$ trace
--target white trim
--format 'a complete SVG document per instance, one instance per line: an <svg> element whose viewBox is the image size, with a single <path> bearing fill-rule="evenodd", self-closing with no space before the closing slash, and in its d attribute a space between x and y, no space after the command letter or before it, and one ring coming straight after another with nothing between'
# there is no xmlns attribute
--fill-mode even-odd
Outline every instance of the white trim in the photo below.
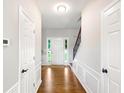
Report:
<svg viewBox="0 0 124 93"><path fill-rule="evenodd" d="M103 65L102 58L103 60L102 55L102 49L103 43L102 45L103 38L102 40L103 36L102 37L103 33L103 15L105 10L104 9L101 13L101 18L100 16L101 20L99 21L101 21L100 34L101 39L100 37L101 44L100 42L101 47L99 48L101 48L100 52L101 51L100 59L101 63L100 61L101 65L101 70L103 67ZM104 78L102 76L102 71L101 74L101 93L104 93L104 83L103 85L104 82Z"/></svg>
<svg viewBox="0 0 124 93"><path fill-rule="evenodd" d="M58 65L59 66L60 65L61 67L61 64L40 64L43 66L47 66ZM67 66L71 64L62 64L63 66Z"/></svg>
<svg viewBox="0 0 124 93"><path fill-rule="evenodd" d="M35 69L39 69L40 66L41 68L42 63L41 65L41 61L40 60L39 65L38 63L35 67ZM38 62L38 61L37 60L37 62Z"/></svg>
<svg viewBox="0 0 124 93"><path fill-rule="evenodd" d="M18 82L16 82L9 90L4 93L12 93L13 90L18 90ZM16 93L16 92L15 91L15 93Z"/></svg>
<svg viewBox="0 0 124 93"><path fill-rule="evenodd" d="M40 64L43 66L50 66L52 64Z"/></svg>
<svg viewBox="0 0 124 93"><path fill-rule="evenodd" d="M36 93L37 93L37 92L39 88L42 83L42 80L39 80L36 87Z"/></svg>
<svg viewBox="0 0 124 93"><path fill-rule="evenodd" d="M88 92L92 90L88 89L88 87L83 83L82 83L80 79L73 68L69 65L72 71L75 75L79 81L81 85L85 90L87 93L91 93L92 92Z"/></svg>
<svg viewBox="0 0 124 93"><path fill-rule="evenodd" d="M18 74L18 93L20 93L20 82L19 84L20 80L20 75L21 69L20 71L21 67L20 69L21 63L20 62L20 58L19 56L19 60L18 63L19 61ZM19 6L18 9L18 24L20 24L19 20L21 19L19 19L20 15L19 16L21 6ZM20 33L20 27L18 25L19 35ZM19 42L20 42L19 37L20 39L20 35L18 38ZM19 44L19 50L20 48L20 43ZM20 52L17 54L20 55Z"/></svg>
<svg viewBox="0 0 124 93"><path fill-rule="evenodd" d="M101 77L101 74L96 71L92 68L90 67L86 64L84 64L85 67L89 69L89 70L93 72L100 77ZM79 63L79 65L80 65L80 64ZM82 65L82 67L83 67L83 66Z"/></svg>
<svg viewBox="0 0 124 93"><path fill-rule="evenodd" d="M113 0L109 5L104 8L102 12L105 12L106 11L111 7L120 1L122 0Z"/></svg>
<svg viewBox="0 0 124 93"><path fill-rule="evenodd" d="M97 83L96 89L96 93L100 93L101 87L100 88L101 81L100 83L101 78L101 74L91 68L85 64L84 65L80 65L77 61L76 63L73 63L74 67L72 65L72 67L69 65L71 68L73 72L76 76L81 84L83 86L87 93L93 93L91 89L90 90L90 86L87 85L86 75L91 75L91 78L95 80ZM82 68L83 72L81 72L82 74L81 76L80 73L77 71L81 70ZM81 69L77 69L80 68L81 68Z"/></svg>
<svg viewBox="0 0 124 93"><path fill-rule="evenodd" d="M42 82L41 77L39 77L39 79L38 82L35 81L36 84L36 86L35 86L35 91L37 93L38 90ZM36 73L39 70L41 71L41 61L39 62L39 64L36 65L35 67L35 71L34 72L35 72L35 74L38 74ZM41 76L41 75L40 76Z"/></svg>
<svg viewBox="0 0 124 93"><path fill-rule="evenodd" d="M78 65L83 68L85 68L89 71L93 71L91 72L95 74L95 76L101 77L101 73L97 72L97 71L90 67L86 64L84 64L82 65L77 62L77 66Z"/></svg>
<svg viewBox="0 0 124 93"><path fill-rule="evenodd" d="M88 74L94 79L97 81L97 93L99 93L99 85L100 81L99 83L100 78L99 80L95 75L92 75L94 74L89 71L86 71L87 76ZM91 89L89 88L87 88L91 91L89 92L92 93ZM86 77L85 76L85 78L86 78Z"/></svg>
<svg viewBox="0 0 124 93"><path fill-rule="evenodd" d="M86 64L83 65L83 66L78 63L78 65L82 67L83 68L85 68L86 72L90 74L93 78L97 80L97 85L98 83L97 89L97 93L99 93L100 89L100 85L101 81L100 83L101 78L101 74L96 71L92 68L90 67Z"/></svg>

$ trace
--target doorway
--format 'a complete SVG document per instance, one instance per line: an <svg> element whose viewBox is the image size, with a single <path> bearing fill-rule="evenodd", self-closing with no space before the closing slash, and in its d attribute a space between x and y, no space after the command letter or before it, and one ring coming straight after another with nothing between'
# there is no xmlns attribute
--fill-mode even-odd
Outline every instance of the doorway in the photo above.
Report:
<svg viewBox="0 0 124 93"><path fill-rule="evenodd" d="M49 65L67 65L68 64L69 56L69 49L68 51L69 45L69 39L67 38L57 38L51 37L53 38L48 37L50 38L47 38L47 61Z"/></svg>

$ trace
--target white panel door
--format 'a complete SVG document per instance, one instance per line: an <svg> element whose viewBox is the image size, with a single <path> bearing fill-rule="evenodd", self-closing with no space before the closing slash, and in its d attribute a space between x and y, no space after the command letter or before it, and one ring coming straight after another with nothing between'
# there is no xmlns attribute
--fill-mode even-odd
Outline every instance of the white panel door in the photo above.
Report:
<svg viewBox="0 0 124 93"><path fill-rule="evenodd" d="M64 63L64 51L63 38L55 38L51 39L52 41L52 46L51 44L52 50L51 48L52 52L52 64L61 65L65 64Z"/></svg>
<svg viewBox="0 0 124 93"><path fill-rule="evenodd" d="M22 8L21 6L19 9L19 93L35 93L35 85L34 87L35 81L34 65L34 61L33 57L34 59L35 49L35 41L34 26L33 22L31 20L26 13Z"/></svg>
<svg viewBox="0 0 124 93"><path fill-rule="evenodd" d="M57 60L57 41L55 39L51 39L52 43L51 41L51 48L52 56L52 60L51 64L57 64L58 63Z"/></svg>
<svg viewBox="0 0 124 93"><path fill-rule="evenodd" d="M121 37L120 24L120 1L117 1L107 7L102 14L102 29L101 38L102 36L101 41L102 39L101 45L102 49L101 54L102 52L101 56L102 60L102 93L121 93L121 63L120 57L121 52L120 48L121 50L121 39L120 41Z"/></svg>

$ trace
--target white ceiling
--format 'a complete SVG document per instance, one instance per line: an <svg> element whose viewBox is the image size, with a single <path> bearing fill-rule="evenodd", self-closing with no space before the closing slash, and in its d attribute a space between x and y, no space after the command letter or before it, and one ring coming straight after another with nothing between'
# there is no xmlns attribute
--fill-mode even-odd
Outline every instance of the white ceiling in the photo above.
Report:
<svg viewBox="0 0 124 93"><path fill-rule="evenodd" d="M76 29L80 27L80 21L77 20L80 18L81 12L83 8L89 0L37 0L42 14L43 22L42 21L43 25L43 28L46 29ZM68 4L68 5L70 8L68 12L64 14L60 14L55 11L55 7L58 3L62 3L60 2L64 3Z"/></svg>

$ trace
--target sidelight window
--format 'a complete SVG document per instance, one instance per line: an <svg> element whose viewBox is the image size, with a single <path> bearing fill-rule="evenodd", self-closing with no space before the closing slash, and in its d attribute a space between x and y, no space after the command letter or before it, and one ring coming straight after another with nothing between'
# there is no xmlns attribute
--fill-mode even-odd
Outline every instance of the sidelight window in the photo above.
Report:
<svg viewBox="0 0 124 93"><path fill-rule="evenodd" d="M67 39L65 39L64 46L65 50L64 48L64 61L67 62L68 60L69 55L68 54L68 43Z"/></svg>
<svg viewBox="0 0 124 93"><path fill-rule="evenodd" d="M48 40L48 44L47 42L48 48L48 52L47 50L48 54L47 57L48 55L48 60L49 64L50 64L52 60L52 56L51 47L51 40Z"/></svg>

